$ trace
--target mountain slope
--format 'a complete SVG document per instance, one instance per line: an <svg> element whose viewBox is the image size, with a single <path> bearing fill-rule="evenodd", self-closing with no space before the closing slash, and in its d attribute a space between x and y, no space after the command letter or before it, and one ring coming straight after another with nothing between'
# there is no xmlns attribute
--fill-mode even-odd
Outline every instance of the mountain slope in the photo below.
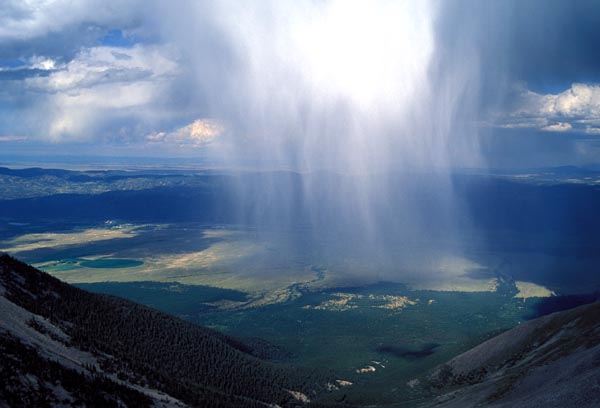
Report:
<svg viewBox="0 0 600 408"><path fill-rule="evenodd" d="M52 400L72 401L89 399L91 390L103 389L99 384L104 381L104 394L108 402L97 405L107 406L123 403L128 406L148 406L152 403L173 406L181 405L225 407L236 406L296 405L305 396L313 398L327 387L328 379L312 371L269 363L245 353L234 340L212 331L117 297L94 294L75 288L6 255L0 255L0 335L3 359L0 375L7 385L0 392L0 402L44 393ZM62 378L68 374L78 386L68 390ZM52 378L40 378L40 372L54 372Z"/></svg>
<svg viewBox="0 0 600 408"><path fill-rule="evenodd" d="M435 406L447 408L454 407L487 406L492 407L579 407L597 407L600 403L600 303L593 303L573 309L548 315L522 324L456 357L436 370L430 378L432 384L442 390L443 394L437 398Z"/></svg>

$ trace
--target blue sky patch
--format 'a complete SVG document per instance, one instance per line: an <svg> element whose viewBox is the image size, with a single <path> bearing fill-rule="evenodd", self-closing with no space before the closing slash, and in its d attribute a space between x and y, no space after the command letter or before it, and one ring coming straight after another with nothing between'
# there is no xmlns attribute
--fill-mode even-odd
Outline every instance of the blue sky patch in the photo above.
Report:
<svg viewBox="0 0 600 408"><path fill-rule="evenodd" d="M124 35L122 30L118 29L112 29L107 34L100 38L100 44L106 46L115 47L119 47L128 48L133 46L136 42L133 37Z"/></svg>

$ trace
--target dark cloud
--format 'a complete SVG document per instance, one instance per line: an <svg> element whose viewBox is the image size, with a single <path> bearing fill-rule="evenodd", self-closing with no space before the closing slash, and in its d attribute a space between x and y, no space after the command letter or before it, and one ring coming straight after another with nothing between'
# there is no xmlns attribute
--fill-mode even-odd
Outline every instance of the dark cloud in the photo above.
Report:
<svg viewBox="0 0 600 408"><path fill-rule="evenodd" d="M442 2L443 8L438 16L437 39L440 49L440 69L456 58L464 58L462 51L467 44L475 48L480 66L478 116L483 127L480 131L481 153L489 165L516 166L530 166L564 164L578 164L600 159L592 144L581 140L598 134L597 128L600 117L600 102L595 85L600 84L600 54L596 51L600 40L600 3L592 0L561 1L557 0L516 0L494 1L459 0Z"/></svg>
<svg viewBox="0 0 600 408"><path fill-rule="evenodd" d="M569 85L574 82L600 82L600 54L596 51L600 40L600 5L597 1L589 0L560 1L553 0L549 1L522 1L515 4L510 38L512 55L509 67L512 76L526 81L532 89L543 92L556 91L557 87Z"/></svg>
<svg viewBox="0 0 600 408"><path fill-rule="evenodd" d="M495 1L458 0L446 2L439 18L438 39L448 51L449 58L456 54L454 48L460 37L467 37L476 45L481 60L482 76L482 85L486 90L486 95L503 92L502 84L523 81L534 91L545 93L559 93L575 82L588 83L600 83L600 54L596 51L600 40L600 4L593 0L535 0L521 1L517 0Z"/></svg>

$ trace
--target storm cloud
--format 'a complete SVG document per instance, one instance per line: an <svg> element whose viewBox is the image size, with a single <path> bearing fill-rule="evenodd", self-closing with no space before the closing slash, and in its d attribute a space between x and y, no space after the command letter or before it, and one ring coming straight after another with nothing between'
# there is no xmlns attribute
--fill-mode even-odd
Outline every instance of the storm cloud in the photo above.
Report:
<svg viewBox="0 0 600 408"><path fill-rule="evenodd" d="M0 29L0 134L5 140L89 144L101 147L138 145L151 150L157 135L180 135L161 138L163 147L172 140L170 154L177 154L177 145L235 160L250 160L264 166L284 166L309 170L324 166L362 171L411 166L481 166L498 163L511 164L509 151L527 148L535 152L538 135L561 135L564 139L554 158L559 161L578 162L585 147L582 137L593 138L598 135L597 101L594 96L600 79L600 58L594 48L600 39L600 7L593 1L412 2L312 1L289 2L135 2L4 2ZM208 143L181 143L181 130L201 121L225 123L228 132ZM574 99L568 112L562 108L567 97ZM565 145L571 146L572 156L564 157ZM525 144L511 134L531 138Z"/></svg>

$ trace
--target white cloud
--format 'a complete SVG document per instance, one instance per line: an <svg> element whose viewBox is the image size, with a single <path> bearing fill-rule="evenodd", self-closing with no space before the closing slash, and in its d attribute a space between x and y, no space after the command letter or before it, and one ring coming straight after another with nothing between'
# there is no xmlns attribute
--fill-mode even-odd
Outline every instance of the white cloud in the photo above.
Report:
<svg viewBox="0 0 600 408"><path fill-rule="evenodd" d="M48 58L40 56L34 56L30 58L30 64L29 69L37 69L45 71L50 71L58 68L57 61L53 60L52 58Z"/></svg>
<svg viewBox="0 0 600 408"><path fill-rule="evenodd" d="M542 128L548 125L548 119L544 118L511 116L502 122L496 123L500 127L510 129L523 129Z"/></svg>
<svg viewBox="0 0 600 408"><path fill-rule="evenodd" d="M575 83L572 87L557 95L544 95L541 99L542 104L541 108L541 112L550 116L555 116L593 118L600 118L600 86Z"/></svg>
<svg viewBox="0 0 600 408"><path fill-rule="evenodd" d="M213 119L198 119L191 123L172 132L158 132L146 136L146 140L150 143L168 144L183 147L187 146L196 147L202 147L208 145L220 136L225 131L225 126L220 122Z"/></svg>
<svg viewBox="0 0 600 408"><path fill-rule="evenodd" d="M559 123L552 124L541 128L541 130L545 131L556 132L564 132L569 131L572 129L572 125L570 123L564 122L557 122Z"/></svg>
<svg viewBox="0 0 600 408"><path fill-rule="evenodd" d="M524 88L519 88L516 94L514 105L508 115L503 116L497 122L498 126L506 128L532 128L544 131L561 132L571 131L592 134L600 134L597 131L600 127L594 126L600 124L600 85L575 83L568 89L558 94L540 94Z"/></svg>
<svg viewBox="0 0 600 408"><path fill-rule="evenodd" d="M0 89L0 103L10 108L0 119L0 132L6 134L24 134L32 140L43 139L58 142L98 141L116 145L146 142L144 136L161 129L171 129L190 122L190 118L209 116L200 90L190 83L190 73L193 69L188 61L181 63L181 54L177 43L161 38L161 23L153 20L160 15L163 5L153 1L86 0L75 3L69 0L28 0L0 1L0 46L6 59L20 61L20 65L0 67L4 89ZM103 45L101 39L111 28L119 29L134 42L125 47ZM188 139L200 144L204 142L201 135L192 131ZM144 17L149 17L156 25L150 24Z"/></svg>
<svg viewBox="0 0 600 408"><path fill-rule="evenodd" d="M146 119L151 116L161 117L161 113L157 111L171 80L178 73L178 64L168 47L137 45L131 48L96 47L84 49L71 61L61 69L55 70L46 76L32 77L24 79L24 87L28 92L37 93L40 97L35 109L45 113L46 120L42 121L39 135L45 135L55 141L84 139L92 135L110 121L126 120L131 121ZM123 134L128 132L122 129Z"/></svg>

